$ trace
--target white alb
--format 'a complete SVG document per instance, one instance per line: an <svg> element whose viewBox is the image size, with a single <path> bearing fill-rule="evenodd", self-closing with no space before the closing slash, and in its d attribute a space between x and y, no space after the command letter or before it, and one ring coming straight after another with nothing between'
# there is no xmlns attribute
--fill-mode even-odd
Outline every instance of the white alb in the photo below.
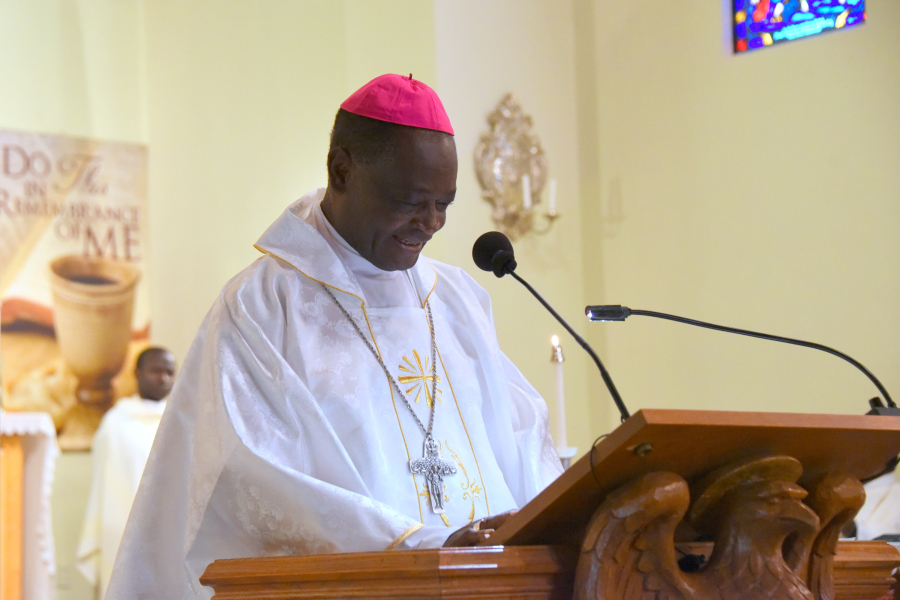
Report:
<svg viewBox="0 0 900 600"><path fill-rule="evenodd" d="M266 231L256 245L265 254L227 284L206 318L186 358L171 395L120 548L107 599L209 598L213 593L197 580L214 559L278 555L437 547L455 530L471 521L522 506L561 473L561 467L548 431L547 408L542 399L498 347L488 294L460 269L422 257L406 272L383 272L358 256L321 221L321 188L295 202ZM383 370L320 283L326 284L371 340L424 423L431 399L430 332L422 302L429 301L435 322L438 378L434 434L442 459L455 461L459 473L444 480L444 515L431 512L423 479L409 471L409 459L423 456L423 435L407 408L397 399Z"/></svg>

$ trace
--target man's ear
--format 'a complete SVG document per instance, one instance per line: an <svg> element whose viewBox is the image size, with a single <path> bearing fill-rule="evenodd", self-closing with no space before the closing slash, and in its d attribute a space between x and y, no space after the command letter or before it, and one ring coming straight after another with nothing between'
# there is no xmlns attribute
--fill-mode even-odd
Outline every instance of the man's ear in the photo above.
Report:
<svg viewBox="0 0 900 600"><path fill-rule="evenodd" d="M328 179L330 187L337 192L341 193L345 191L347 186L347 179L353 161L349 153L343 147L335 147L329 150L327 159Z"/></svg>

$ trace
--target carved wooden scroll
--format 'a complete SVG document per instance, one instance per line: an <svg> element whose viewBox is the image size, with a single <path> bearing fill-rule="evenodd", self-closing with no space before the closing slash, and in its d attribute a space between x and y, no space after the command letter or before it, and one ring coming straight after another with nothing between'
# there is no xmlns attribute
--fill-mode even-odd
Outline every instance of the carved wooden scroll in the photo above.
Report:
<svg viewBox="0 0 900 600"><path fill-rule="evenodd" d="M839 532L855 515L864 501L864 490L858 479L839 473L831 473L810 485L811 493L796 484L803 470L799 462L791 457L777 456L741 461L712 472L690 488L684 479L673 473L655 472L634 480L611 493L594 514L583 543L575 581L575 600L685 600L690 599L721 600L830 600L834 599L833 563ZM675 529L684 518L699 533L714 539L712 554L696 572L683 572L679 567L675 544Z"/></svg>

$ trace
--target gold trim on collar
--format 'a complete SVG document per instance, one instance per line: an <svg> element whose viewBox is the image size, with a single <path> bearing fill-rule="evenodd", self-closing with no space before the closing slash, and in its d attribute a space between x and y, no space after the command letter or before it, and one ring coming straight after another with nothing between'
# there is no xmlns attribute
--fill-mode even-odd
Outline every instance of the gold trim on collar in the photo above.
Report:
<svg viewBox="0 0 900 600"><path fill-rule="evenodd" d="M253 247L262 253L273 257L287 264L311 280L335 290L352 296L358 299L361 303L363 308L365 306L365 302L363 298L353 293L335 286L319 280L311 276L299 268L290 261L268 250L261 248L254 243Z"/></svg>
<svg viewBox="0 0 900 600"><path fill-rule="evenodd" d="M385 548L385 551L389 551L394 549L411 535L423 527L425 526L421 524L416 524L405 531Z"/></svg>
<svg viewBox="0 0 900 600"><path fill-rule="evenodd" d="M424 308L433 292L436 286L438 277L436 269L431 264L427 259L425 259L429 267L431 267L434 274L434 282L431 288L422 303L422 308Z"/></svg>
<svg viewBox="0 0 900 600"><path fill-rule="evenodd" d="M293 268L311 280L340 292L350 295L358 299L364 306L365 302L363 298L353 293L322 281L313 277L299 268L290 261L268 250L262 248L253 243L254 248L261 253L271 256L288 264ZM426 262L432 270L434 274L434 281L428 293L422 303L421 308L424 308L436 287L438 276L436 270L426 258Z"/></svg>

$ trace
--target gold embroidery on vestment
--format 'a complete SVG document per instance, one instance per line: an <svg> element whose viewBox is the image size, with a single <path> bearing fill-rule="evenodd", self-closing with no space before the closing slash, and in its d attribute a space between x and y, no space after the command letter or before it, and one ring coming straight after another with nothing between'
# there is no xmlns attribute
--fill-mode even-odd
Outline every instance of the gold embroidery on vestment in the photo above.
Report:
<svg viewBox="0 0 900 600"><path fill-rule="evenodd" d="M458 411L462 425L467 436L479 476L483 487L487 516L491 516L486 488L475 450L459 405L458 400L455 395L454 389L445 365L439 348L436 349L437 356L445 373L447 383L449 387Z"/></svg>
<svg viewBox="0 0 900 600"><path fill-rule="evenodd" d="M448 441L444 441L450 453L461 469L465 481L460 484L463 490L463 499L471 501L471 510L467 522L473 522L475 514L475 500L480 498L482 488L477 485L477 483L470 480L466 469L457 453L450 446Z"/></svg>
<svg viewBox="0 0 900 600"><path fill-rule="evenodd" d="M392 542L384 549L387 551L392 550L404 541L412 534L420 529L425 525L421 524L416 524L405 531Z"/></svg>
<svg viewBox="0 0 900 600"><path fill-rule="evenodd" d="M416 392L414 402L418 404L423 390L425 394L426 403L429 408L433 407L433 400L431 396L430 382L440 383L440 377L431 368L429 357L425 357L424 366L421 357L416 349L412 353L415 361L415 365L407 356L402 357L405 365L401 363L399 369L403 372L410 373L413 375L402 375L398 377L399 384L413 384L408 389L404 390L408 397L414 391ZM443 401L440 397L442 390L436 387L435 393L439 401Z"/></svg>
<svg viewBox="0 0 900 600"><path fill-rule="evenodd" d="M352 296L358 299L364 306L364 299L355 294L314 278L299 268L288 260L272 252L262 248L254 244L253 247L260 252L270 256L288 264L290 266L312 281L331 288L335 290Z"/></svg>

